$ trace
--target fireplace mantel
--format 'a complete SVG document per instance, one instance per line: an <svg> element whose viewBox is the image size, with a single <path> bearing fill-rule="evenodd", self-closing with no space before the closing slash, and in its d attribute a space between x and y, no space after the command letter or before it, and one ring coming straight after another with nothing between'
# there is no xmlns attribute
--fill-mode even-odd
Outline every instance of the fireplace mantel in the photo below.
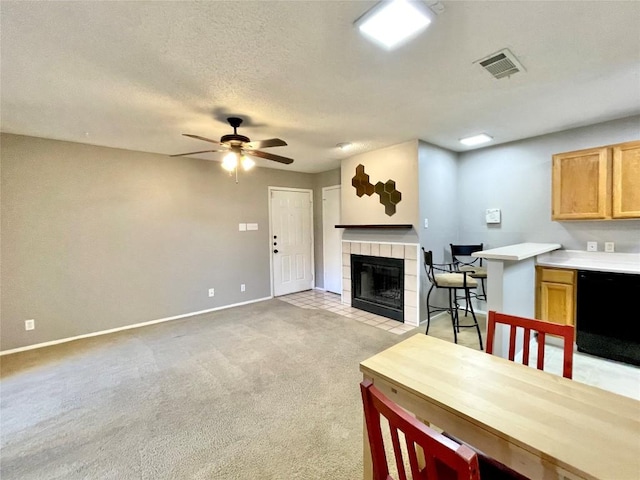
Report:
<svg viewBox="0 0 640 480"><path fill-rule="evenodd" d="M350 224L352 225L335 225L335 228L356 229L410 229L414 226L411 224L374 224L360 225L356 225Z"/></svg>

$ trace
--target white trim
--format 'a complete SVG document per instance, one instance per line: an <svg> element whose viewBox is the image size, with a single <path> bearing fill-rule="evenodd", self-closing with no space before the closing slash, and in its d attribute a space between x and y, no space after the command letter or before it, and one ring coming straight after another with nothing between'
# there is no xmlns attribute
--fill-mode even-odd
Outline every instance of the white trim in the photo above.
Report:
<svg viewBox="0 0 640 480"><path fill-rule="evenodd" d="M125 326L66 338L62 339L25 346L3 351L0 351L0 356L16 353L20 352L59 344L86 338L108 334L131 329L143 327L193 316L244 305L272 299L274 297L270 296L233 304L213 308L179 315Z"/></svg>
<svg viewBox="0 0 640 480"><path fill-rule="evenodd" d="M323 291L327 291L325 290L327 289L319 287L315 286L314 285L313 290ZM330 292L328 293L332 293L334 292Z"/></svg>

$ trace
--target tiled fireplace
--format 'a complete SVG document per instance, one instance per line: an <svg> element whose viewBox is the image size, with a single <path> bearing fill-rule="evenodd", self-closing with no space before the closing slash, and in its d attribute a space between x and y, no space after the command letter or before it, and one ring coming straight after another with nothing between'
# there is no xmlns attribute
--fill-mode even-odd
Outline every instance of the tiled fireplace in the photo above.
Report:
<svg viewBox="0 0 640 480"><path fill-rule="evenodd" d="M377 307L368 305L370 297L380 296L381 301L381 308L391 305L391 311L385 313L381 311L373 312L393 318L410 325L419 326L418 296L419 292L419 279L418 244L386 243L355 241L342 241L342 260L343 280L342 303L369 311L373 311ZM357 300L352 303L352 255L358 255L357 260L365 260L367 270L361 274L367 279L373 274L372 270L379 269L383 272L397 270L397 259L403 262L404 272L401 281L382 280L376 283L376 292L364 296L364 305ZM375 262L376 257L384 261ZM399 298L401 305L396 305Z"/></svg>

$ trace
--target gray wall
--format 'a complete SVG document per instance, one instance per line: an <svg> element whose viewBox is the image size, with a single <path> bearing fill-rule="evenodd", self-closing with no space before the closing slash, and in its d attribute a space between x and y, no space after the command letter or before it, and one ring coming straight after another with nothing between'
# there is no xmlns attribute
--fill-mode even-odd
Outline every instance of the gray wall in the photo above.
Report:
<svg viewBox="0 0 640 480"><path fill-rule="evenodd" d="M262 168L241 174L238 184L221 169L218 162L143 153L7 134L1 136L1 246L0 349L5 350L266 297L270 296L268 186L282 186L312 189L315 184L314 175ZM259 231L238 232L238 223L259 223ZM36 330L24 331L25 319L36 319ZM206 291L215 287L215 297L209 298ZM246 292L240 293L240 283L246 283ZM315 232L316 240L322 236L322 228Z"/></svg>
<svg viewBox="0 0 640 480"><path fill-rule="evenodd" d="M450 262L449 243L456 243L458 238L458 197L456 185L457 181L457 153L428 144L420 141L418 153L420 190L419 195L419 212L420 218L418 222L419 241L422 247L433 252L434 263ZM430 286L423 267L421 273L421 286L420 305L421 319L426 319L426 295ZM431 304L440 305L446 305L447 301L445 292L437 292L432 293ZM424 228L424 219L428 219L429 224L428 228Z"/></svg>
<svg viewBox="0 0 640 480"><path fill-rule="evenodd" d="M586 241L599 241L599 249L603 250L603 241L614 241L618 252L640 252L640 220L585 221L555 222L551 220L551 160L552 154L640 139L640 115L628 118L565 131L459 154L457 182L459 238L460 243L484 243L489 248L523 242L560 242L565 249L586 250ZM485 212L486 208L500 208L502 212L502 224L494 226L485 224Z"/></svg>
<svg viewBox="0 0 640 480"><path fill-rule="evenodd" d="M330 171L319 173L314 176L314 250L315 272L315 287L324 288L323 248L323 238L322 209L323 205L322 194L322 188L331 186L340 185L340 168Z"/></svg>

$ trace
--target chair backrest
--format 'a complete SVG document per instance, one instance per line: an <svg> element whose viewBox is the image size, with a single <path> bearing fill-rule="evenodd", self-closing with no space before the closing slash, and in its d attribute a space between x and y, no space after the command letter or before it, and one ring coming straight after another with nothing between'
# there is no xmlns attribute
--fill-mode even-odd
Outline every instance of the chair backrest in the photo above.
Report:
<svg viewBox="0 0 640 480"><path fill-rule="evenodd" d="M575 330L573 326L554 323L540 320L521 317L490 311L488 316L486 353L493 353L493 346L496 323L510 325L509 349L508 358L513 361L515 356L516 336L517 328L524 329L523 341L523 364L528 366L531 334L531 330L538 333L537 368L543 371L544 363L545 334L559 335L563 340L564 349L563 376L572 379L573 359L573 345Z"/></svg>
<svg viewBox="0 0 640 480"><path fill-rule="evenodd" d="M398 480L406 480L410 477L414 480L480 480L477 454L468 446L459 444L432 429L409 414L374 387L371 381L365 380L360 384L363 402L365 418L372 458L374 480L395 480L390 475L381 425L381 416L388 420L395 462L398 474ZM400 432L404 438L406 448L404 452L400 445ZM421 447L424 457L419 460L417 446ZM411 476L407 476L407 462ZM419 464L424 460L424 465Z"/></svg>
<svg viewBox="0 0 640 480"><path fill-rule="evenodd" d="M457 266L482 266L482 258L478 257L472 257L471 254L483 250L483 244L469 245L458 245L450 244L452 259L453 263Z"/></svg>
<svg viewBox="0 0 640 480"><path fill-rule="evenodd" d="M435 283L433 272L433 258L432 251L427 251L422 247L424 258L424 267L428 278L431 283Z"/></svg>

